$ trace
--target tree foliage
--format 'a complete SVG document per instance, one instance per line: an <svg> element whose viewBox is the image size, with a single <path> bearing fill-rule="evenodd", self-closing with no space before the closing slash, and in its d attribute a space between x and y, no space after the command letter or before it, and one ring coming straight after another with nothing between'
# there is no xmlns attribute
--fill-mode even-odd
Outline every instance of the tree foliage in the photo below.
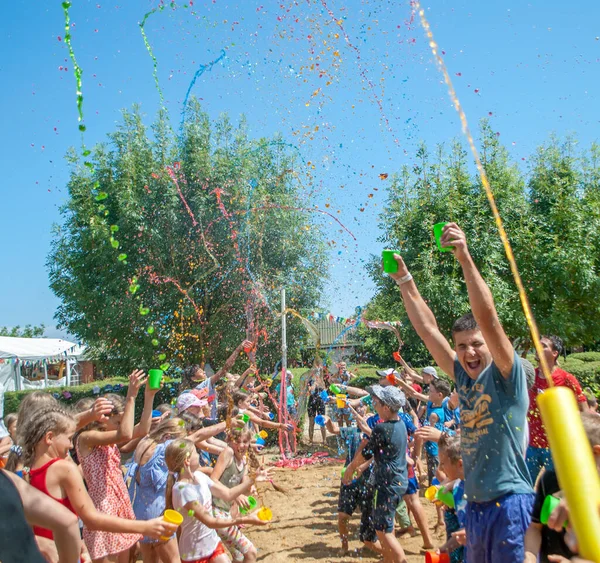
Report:
<svg viewBox="0 0 600 563"><path fill-rule="evenodd" d="M46 325L42 324L38 326L27 324L22 329L19 325L12 327L5 327L7 326L0 327L0 336L14 337L33 338L38 338L43 337L45 330L45 326Z"/></svg>
<svg viewBox="0 0 600 563"><path fill-rule="evenodd" d="M600 190L600 147L593 145L585 155L575 150L576 144L571 138L563 142L555 138L539 148L531 163L529 174L525 176L508 158L508 154L485 120L481 128L481 154L540 332L560 335L569 346L581 345L592 346L600 340L600 302L596 299L600 286ZM380 224L385 234L380 241L386 247L400 250L423 296L435 314L442 332L449 336L452 322L470 309L461 269L451 254L438 252L431 229L436 222L455 221L465 231L471 254L493 294L502 324L511 338L521 337L526 344L529 334L514 281L480 179L469 172L467 156L460 143L454 141L449 150L440 145L432 156L424 145L418 152L419 163L411 169L405 168L393 178L390 196ZM389 278L381 274L380 257L375 257L371 265L371 276L377 285L377 291L368 308L370 318L402 321L407 356L417 362L431 361L408 320L398 290ZM367 334L367 346L374 360L389 363L396 342L377 331Z"/></svg>
<svg viewBox="0 0 600 563"><path fill-rule="evenodd" d="M123 369L160 364L164 357L178 365L209 360L218 365L247 334L248 328L264 329L259 349L263 359L273 365L277 347L279 287L287 287L289 305L295 309L310 308L319 300L325 270L325 254L322 234L303 194L299 179L303 164L281 139L250 139L243 117L236 127L224 115L213 125L196 100L190 102L180 134L173 135L162 113L148 132L138 109L123 114L123 120L106 144L96 146L90 157L94 175L71 154L72 171L68 187L70 198L62 210L63 224L57 228L48 262L52 289L61 300L56 317L60 325L89 345L99 359L122 363ZM303 329L297 323L290 323L291 338Z"/></svg>

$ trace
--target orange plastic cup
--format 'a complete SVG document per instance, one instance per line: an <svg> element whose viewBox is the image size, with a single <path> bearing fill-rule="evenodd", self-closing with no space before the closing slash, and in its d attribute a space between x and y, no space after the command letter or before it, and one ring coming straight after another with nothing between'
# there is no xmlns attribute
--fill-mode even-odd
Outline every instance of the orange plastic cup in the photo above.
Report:
<svg viewBox="0 0 600 563"><path fill-rule="evenodd" d="M163 518L166 522L170 523L175 524L179 526L183 523L183 519L184 519L183 515L176 511L171 509L167 509L163 514ZM168 541L171 537L163 537L159 538L163 541Z"/></svg>

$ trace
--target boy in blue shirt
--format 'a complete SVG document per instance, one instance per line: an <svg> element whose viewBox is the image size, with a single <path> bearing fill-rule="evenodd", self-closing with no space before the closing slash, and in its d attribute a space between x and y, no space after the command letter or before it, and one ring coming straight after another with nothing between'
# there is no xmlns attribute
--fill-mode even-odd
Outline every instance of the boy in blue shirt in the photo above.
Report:
<svg viewBox="0 0 600 563"><path fill-rule="evenodd" d="M405 396L398 388L391 386L385 387L375 385L367 389L371 395L373 406L381 421L373 429L370 437L362 452L357 453L347 467L342 480L344 485L351 484L354 472L368 460L374 458L373 478L374 488L373 523L383 550L383 560L387 563L408 563L405 554L394 533L395 512L401 498L406 492L408 484L406 452L407 444L407 433L405 424L399 417L398 411L405 405Z"/></svg>
<svg viewBox="0 0 600 563"><path fill-rule="evenodd" d="M441 241L442 247L449 247L462 268L472 311L455 322L452 331L454 350L439 329L435 317L421 296L401 256L395 255L399 271L390 275L399 286L407 313L414 328L439 366L457 385L461 408L461 445L465 476L465 492L468 500L465 512L465 523L467 542L467 563L502 563L524 561L524 535L530 522L534 495L523 452L528 404L526 379L519 356L515 352L499 321L491 293L479 272L468 250L465 234L454 222L444 225Z"/></svg>
<svg viewBox="0 0 600 563"><path fill-rule="evenodd" d="M361 518L359 536L360 541L376 553L381 554L381 548L373 524L372 514L373 492L373 487L370 482L371 470L371 462L367 461L358 468L350 484L341 483L338 502L338 529L342 545L342 553L348 553L349 533L348 525L352 515L358 507L361 512ZM356 426L342 427L324 415L326 429L333 435L340 435L345 442L347 455L346 456L345 467L347 467L367 443L367 439ZM366 413L366 405L357 405L358 414L362 416Z"/></svg>

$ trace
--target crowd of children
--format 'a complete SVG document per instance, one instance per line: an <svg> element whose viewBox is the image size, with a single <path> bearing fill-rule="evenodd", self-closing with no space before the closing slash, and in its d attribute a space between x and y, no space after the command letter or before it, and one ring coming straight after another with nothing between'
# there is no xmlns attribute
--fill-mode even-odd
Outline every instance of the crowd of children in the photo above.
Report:
<svg viewBox="0 0 600 563"><path fill-rule="evenodd" d="M38 391L28 394L21 403L17 415L7 415L8 435L0 443L0 455L7 470L14 472L29 486L13 485L13 479L3 478L0 483L8 498L20 493L39 497L33 490L54 501L48 505L69 525L63 509L77 517L82 524L81 541L78 532L76 557L60 558L61 561L127 562L137 555L145 562L194 562L218 563L231 560L248 563L256 561L257 552L247 535L249 526L265 526L271 518L262 514L254 496L261 497L255 483L268 481L279 491L257 454L261 447L258 433L262 428L292 431L293 425L277 422L251 381L255 370L249 370L239 378L222 370L209 379L197 365L188 369L176 405L153 405L158 390L149 387L145 373L137 369L130 375L126 396L111 393L97 399L82 399L71 412L62 407L51 394ZM57 561L59 553L74 553L65 547L65 531L57 528L56 517L40 518L29 509L23 515L32 526L37 548L30 548L32 553L43 554L46 560ZM174 508L182 514L181 529L163 516L167 508ZM135 424L135 400L144 388L143 408L139 421ZM3 561L26 561L1 550ZM24 509L31 504L23 498Z"/></svg>
<svg viewBox="0 0 600 563"><path fill-rule="evenodd" d="M352 386L353 376L342 362L330 377L322 366L314 369L305 384L311 444L316 424L325 443L327 431L345 443L346 460L341 478L338 507L338 528L343 551L349 550L350 520L356 510L361 511L359 539L388 563L408 562L398 535L421 533L423 550L445 554L452 563L566 562L577 553L577 539L568 523L568 508L563 500L551 515L545 514L548 499L562 496L535 398L548 384L519 358L498 320L492 296L469 254L464 233L453 222L445 226L440 243L450 247L463 270L472 312L454 322L451 347L419 291L403 259L397 254L398 272L390 275L397 282L410 322L445 376L430 366L417 373L398 355L402 367L379 372L380 381L365 390ZM13 548L0 548L0 561L62 561L127 563L139 553L145 563L195 563L256 562L257 551L248 535L248 526L264 526L269 519L264 508L257 513L257 482L274 482L258 456L268 429L295 435L298 404L289 371L271 396L268 383L257 378L254 367L237 377L227 373L241 351L255 344L244 340L219 371L209 376L197 364L184 370L177 406L153 404L158 389L151 389L142 370L131 373L125 397L115 394L80 401L73 412L64 409L49 393L33 392L21 402L18 414L5 416L7 435L0 439L0 493L13 513L2 515L2 530L10 530L23 544L20 559ZM557 337L544 337L541 344L555 384L572 388L582 409L583 424L600 472L600 419L593 398L584 394L576 380L557 366L562 344ZM437 520L432 533L418 490L426 484L425 497L436 504ZM143 411L135 424L135 400L144 387ZM179 525L162 516L169 509L180 513ZM285 399L276 416L266 405L269 397L274 405ZM76 529L77 519L82 523L82 542Z"/></svg>

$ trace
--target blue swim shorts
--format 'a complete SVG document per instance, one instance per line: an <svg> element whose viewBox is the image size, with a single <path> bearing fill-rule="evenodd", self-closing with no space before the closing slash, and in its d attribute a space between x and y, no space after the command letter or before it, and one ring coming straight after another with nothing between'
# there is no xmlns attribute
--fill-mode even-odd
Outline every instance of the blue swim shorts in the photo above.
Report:
<svg viewBox="0 0 600 563"><path fill-rule="evenodd" d="M522 562L524 558L524 536L531 521L531 516L535 494L507 494L492 501L480 503L468 502L466 507L467 563L507 563Z"/></svg>

